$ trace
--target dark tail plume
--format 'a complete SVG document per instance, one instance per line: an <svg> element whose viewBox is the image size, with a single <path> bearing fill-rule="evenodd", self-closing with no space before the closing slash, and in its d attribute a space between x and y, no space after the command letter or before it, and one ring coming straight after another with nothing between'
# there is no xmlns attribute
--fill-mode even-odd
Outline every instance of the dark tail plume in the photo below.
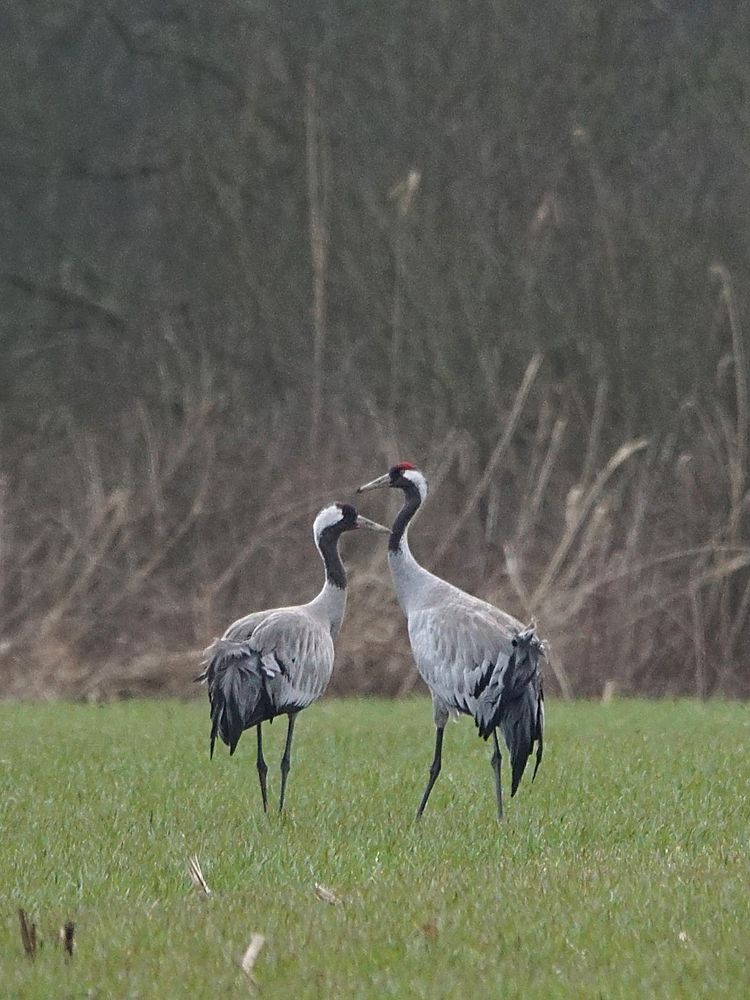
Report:
<svg viewBox="0 0 750 1000"><path fill-rule="evenodd" d="M265 682L265 677L257 651L250 648L248 642L236 642L222 639L216 641L208 650L209 656L206 669L195 681L207 681L210 706L211 729L210 736L210 754L212 758L217 734L233 754L243 731L273 714Z"/></svg>
<svg viewBox="0 0 750 1000"><path fill-rule="evenodd" d="M535 776L542 758L544 718L542 685L539 659L543 654L543 648L534 628L530 626L518 634L513 641L513 650L503 680L501 695L492 723L500 726L510 754L512 773L511 796L515 795L529 759L537 743L536 762L532 781Z"/></svg>
<svg viewBox="0 0 750 1000"><path fill-rule="evenodd" d="M537 742L536 760L532 777L532 784L534 780L542 760L543 752L544 720L544 703L542 683L540 677L539 684L539 690L537 706L535 733L535 738Z"/></svg>

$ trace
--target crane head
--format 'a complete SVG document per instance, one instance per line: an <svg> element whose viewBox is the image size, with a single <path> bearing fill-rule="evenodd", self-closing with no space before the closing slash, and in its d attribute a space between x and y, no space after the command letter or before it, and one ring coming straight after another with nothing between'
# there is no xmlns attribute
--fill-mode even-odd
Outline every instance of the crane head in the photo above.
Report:
<svg viewBox="0 0 750 1000"><path fill-rule="evenodd" d="M336 502L321 510L315 519L313 527L313 533L317 545L323 532L328 530L333 534L338 535L344 532L364 528L371 530L383 532L390 532L388 528L360 515L354 506L348 504Z"/></svg>
<svg viewBox="0 0 750 1000"><path fill-rule="evenodd" d="M359 487L357 492L361 493L384 487L397 488L409 492L416 488L419 494L420 502L423 502L427 495L427 482L423 474L410 462L400 462L390 468L387 473Z"/></svg>

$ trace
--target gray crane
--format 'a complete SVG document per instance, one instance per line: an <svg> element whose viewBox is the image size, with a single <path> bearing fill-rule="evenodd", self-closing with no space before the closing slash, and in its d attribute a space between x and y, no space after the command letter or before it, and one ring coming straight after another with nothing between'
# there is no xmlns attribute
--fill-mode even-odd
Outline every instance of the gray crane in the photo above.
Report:
<svg viewBox="0 0 750 1000"><path fill-rule="evenodd" d="M386 486L402 490L405 502L392 525L387 557L398 601L407 618L410 642L417 668L432 694L436 730L435 749L427 785L416 815L420 818L441 768L444 729L450 715L465 714L472 716L484 740L492 736L494 747L491 762L494 774L498 819L503 815L500 748L496 729L500 727L511 757L512 779L511 796L515 794L536 742L537 747L533 781L542 758L544 718L543 697L539 659L544 651L533 626L527 626L487 602L470 595L424 569L410 552L407 536L409 525L427 496L427 480L411 463L403 462L392 467L388 473L358 488L358 494Z"/></svg>
<svg viewBox="0 0 750 1000"><path fill-rule="evenodd" d="M288 715L288 728L281 766L280 813L283 809L296 715L323 694L331 676L334 659L333 641L341 628L345 611L347 578L338 550L339 537L346 531L362 528L385 532L389 529L363 517L349 504L334 503L320 511L313 524L314 540L325 566L325 582L319 594L307 604L256 612L237 620L206 651L206 668L195 680L207 682L211 717L210 754L212 758L217 735L234 752L243 731L254 726L257 731L257 768L264 810L267 811L267 770L262 747L262 723L282 714Z"/></svg>

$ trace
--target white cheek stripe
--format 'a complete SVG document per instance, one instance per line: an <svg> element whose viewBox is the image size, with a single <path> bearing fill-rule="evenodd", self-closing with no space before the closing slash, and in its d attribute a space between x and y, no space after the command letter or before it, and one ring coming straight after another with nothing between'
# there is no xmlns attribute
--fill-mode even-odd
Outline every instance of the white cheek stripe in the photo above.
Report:
<svg viewBox="0 0 750 1000"><path fill-rule="evenodd" d="M415 484L420 494L421 500L424 501L427 495L427 482L422 473L417 470L406 470L401 474Z"/></svg>
<svg viewBox="0 0 750 1000"><path fill-rule="evenodd" d="M321 510L315 519L313 526L313 533L316 543L320 536L324 529L338 523L342 520L342 512L336 505L332 505Z"/></svg>

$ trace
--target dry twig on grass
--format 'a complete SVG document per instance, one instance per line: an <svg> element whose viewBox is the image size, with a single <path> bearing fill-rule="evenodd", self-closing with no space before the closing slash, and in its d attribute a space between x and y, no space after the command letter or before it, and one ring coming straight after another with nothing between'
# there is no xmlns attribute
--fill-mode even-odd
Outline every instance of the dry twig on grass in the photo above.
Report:
<svg viewBox="0 0 750 1000"><path fill-rule="evenodd" d="M74 936L75 932L75 925L73 921L67 921L60 929L60 941L67 958L72 958L75 946Z"/></svg>
<svg viewBox="0 0 750 1000"><path fill-rule="evenodd" d="M252 975L252 971L259 954L265 942L265 936L259 933L254 932L251 937L250 941L240 963L242 970L253 985L256 985L254 977Z"/></svg>
<svg viewBox="0 0 750 1000"><path fill-rule="evenodd" d="M318 883L315 883L314 890L314 894L318 899L331 905L336 905L341 904L342 900L332 891L326 887Z"/></svg>
<svg viewBox="0 0 750 1000"><path fill-rule="evenodd" d="M19 907L18 912L21 936L24 949L27 956L32 959L36 958L37 946L36 925L30 921L24 909Z"/></svg>
<svg viewBox="0 0 750 1000"><path fill-rule="evenodd" d="M188 857L187 870L192 882L196 889L202 892L206 897L210 897L212 893L206 882L202 872L200 864L196 855Z"/></svg>

